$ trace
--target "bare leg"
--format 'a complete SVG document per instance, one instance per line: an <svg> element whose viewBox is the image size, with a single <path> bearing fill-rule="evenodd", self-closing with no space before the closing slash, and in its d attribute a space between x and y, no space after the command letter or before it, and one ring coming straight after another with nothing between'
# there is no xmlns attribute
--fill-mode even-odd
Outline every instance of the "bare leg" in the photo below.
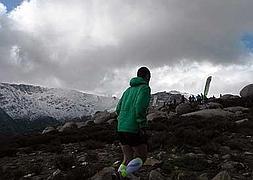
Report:
<svg viewBox="0 0 253 180"><path fill-rule="evenodd" d="M127 165L133 158L134 152L132 148L128 145L121 145L121 148L124 155L124 159L122 164Z"/></svg>
<svg viewBox="0 0 253 180"><path fill-rule="evenodd" d="M147 155L148 153L147 146L146 144L143 144L133 147L132 148L134 152L135 157L138 157L142 159L143 163L146 161Z"/></svg>

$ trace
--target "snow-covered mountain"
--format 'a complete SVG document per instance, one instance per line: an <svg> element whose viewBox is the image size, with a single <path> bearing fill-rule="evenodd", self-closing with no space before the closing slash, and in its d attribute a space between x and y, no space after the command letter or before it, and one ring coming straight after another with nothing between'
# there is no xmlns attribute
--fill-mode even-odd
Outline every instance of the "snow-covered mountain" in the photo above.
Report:
<svg viewBox="0 0 253 180"><path fill-rule="evenodd" d="M20 119L25 118L31 120L36 119L40 117L52 117L58 120L66 120L66 119L92 115L97 111L110 110L116 107L118 100L114 98L110 97L106 97L83 93L75 90L70 90L55 88L48 88L37 86L21 84L16 84L0 83L0 106L11 118L16 119Z"/></svg>

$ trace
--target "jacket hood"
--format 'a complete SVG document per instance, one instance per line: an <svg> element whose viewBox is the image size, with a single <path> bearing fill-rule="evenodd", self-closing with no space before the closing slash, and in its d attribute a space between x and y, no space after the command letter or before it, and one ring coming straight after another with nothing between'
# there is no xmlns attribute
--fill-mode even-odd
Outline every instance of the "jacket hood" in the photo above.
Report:
<svg viewBox="0 0 253 180"><path fill-rule="evenodd" d="M135 77L130 80L130 85L131 87L136 86L143 84L149 85L148 84L142 77Z"/></svg>

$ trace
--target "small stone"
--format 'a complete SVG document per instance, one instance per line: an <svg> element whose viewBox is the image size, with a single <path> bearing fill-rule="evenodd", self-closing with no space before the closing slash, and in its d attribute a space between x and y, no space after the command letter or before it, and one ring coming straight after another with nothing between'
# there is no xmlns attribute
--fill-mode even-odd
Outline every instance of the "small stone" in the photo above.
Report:
<svg viewBox="0 0 253 180"><path fill-rule="evenodd" d="M248 172L246 173L241 174L246 177L248 177L252 174Z"/></svg>
<svg viewBox="0 0 253 180"><path fill-rule="evenodd" d="M186 156L193 158L197 157L198 156L194 153L187 153Z"/></svg>
<svg viewBox="0 0 253 180"><path fill-rule="evenodd" d="M215 159L216 158L219 158L219 155L218 154L214 154Z"/></svg>
<svg viewBox="0 0 253 180"><path fill-rule="evenodd" d="M112 167L106 167L94 175L91 179L92 180L112 180L112 176L115 172L115 169Z"/></svg>
<svg viewBox="0 0 253 180"><path fill-rule="evenodd" d="M62 172L60 171L62 170L58 169L53 173L53 176L56 176Z"/></svg>
<svg viewBox="0 0 253 180"><path fill-rule="evenodd" d="M231 155L229 154L225 154L227 155L222 156L222 159L230 159L231 157Z"/></svg>
<svg viewBox="0 0 253 180"><path fill-rule="evenodd" d="M253 155L253 153L251 152L245 152L244 155Z"/></svg>
<svg viewBox="0 0 253 180"><path fill-rule="evenodd" d="M121 161L117 160L119 161L117 161L113 163L113 167L118 167L121 163Z"/></svg>
<svg viewBox="0 0 253 180"><path fill-rule="evenodd" d="M162 151L157 154L157 158L160 160L163 159L163 158L166 154L166 152Z"/></svg>
<svg viewBox="0 0 253 180"><path fill-rule="evenodd" d="M234 168L234 162L227 162L221 165L222 169L230 170Z"/></svg>
<svg viewBox="0 0 253 180"><path fill-rule="evenodd" d="M227 171L223 171L219 173L211 180L231 180L231 178Z"/></svg>
<svg viewBox="0 0 253 180"><path fill-rule="evenodd" d="M156 170L152 170L149 175L149 180L165 180L165 177L163 175L162 176L160 172Z"/></svg>
<svg viewBox="0 0 253 180"><path fill-rule="evenodd" d="M82 165L86 166L87 164L88 166L88 162L83 162Z"/></svg>
<svg viewBox="0 0 253 180"><path fill-rule="evenodd" d="M24 178L28 178L32 176L34 174L28 174L24 176Z"/></svg>
<svg viewBox="0 0 253 180"><path fill-rule="evenodd" d="M236 124L240 124L244 122L247 122L249 120L246 118L241 120L235 121Z"/></svg>
<svg viewBox="0 0 253 180"><path fill-rule="evenodd" d="M231 150L232 149L228 146L222 146L218 149L222 152L230 152Z"/></svg>
<svg viewBox="0 0 253 180"><path fill-rule="evenodd" d="M53 127L47 127L43 130L42 134L49 134L47 133L57 132L58 130Z"/></svg>
<svg viewBox="0 0 253 180"><path fill-rule="evenodd" d="M214 162L211 160L207 160L208 164L212 164Z"/></svg>
<svg viewBox="0 0 253 180"><path fill-rule="evenodd" d="M198 180L208 180L208 178L207 173L203 173L205 174L201 174L197 179Z"/></svg>
<svg viewBox="0 0 253 180"><path fill-rule="evenodd" d="M151 157L152 158L147 158L147 159L144 164L144 165L149 166L154 166L155 164L159 164L162 162L156 159Z"/></svg>
<svg viewBox="0 0 253 180"><path fill-rule="evenodd" d="M86 157L84 156L83 156L79 158L78 161L79 162L85 162L86 161Z"/></svg>

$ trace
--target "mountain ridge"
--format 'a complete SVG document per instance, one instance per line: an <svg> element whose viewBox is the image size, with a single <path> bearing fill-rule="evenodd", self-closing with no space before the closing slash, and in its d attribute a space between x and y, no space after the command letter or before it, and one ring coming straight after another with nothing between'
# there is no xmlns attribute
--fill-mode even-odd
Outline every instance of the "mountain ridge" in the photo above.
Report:
<svg viewBox="0 0 253 180"><path fill-rule="evenodd" d="M57 88L50 88L32 85L20 84L0 83L0 106L11 118L16 119L21 119L25 118L31 120L33 120L43 116L52 117L58 120L63 121L69 119L92 115L97 111L110 110L115 108L118 101L119 100L112 97L109 97L94 95L73 90Z"/></svg>

